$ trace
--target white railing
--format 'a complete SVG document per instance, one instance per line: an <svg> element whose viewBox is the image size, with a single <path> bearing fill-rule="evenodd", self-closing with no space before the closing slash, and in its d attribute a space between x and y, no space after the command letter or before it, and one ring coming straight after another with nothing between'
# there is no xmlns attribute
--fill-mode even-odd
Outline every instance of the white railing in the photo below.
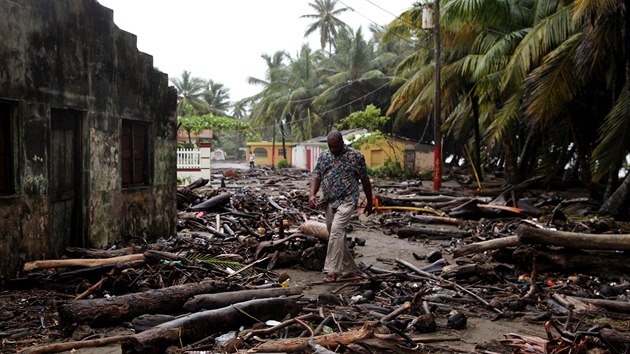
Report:
<svg viewBox="0 0 630 354"><path fill-rule="evenodd" d="M177 169L197 169L201 168L200 159L200 150L196 149L177 149Z"/></svg>

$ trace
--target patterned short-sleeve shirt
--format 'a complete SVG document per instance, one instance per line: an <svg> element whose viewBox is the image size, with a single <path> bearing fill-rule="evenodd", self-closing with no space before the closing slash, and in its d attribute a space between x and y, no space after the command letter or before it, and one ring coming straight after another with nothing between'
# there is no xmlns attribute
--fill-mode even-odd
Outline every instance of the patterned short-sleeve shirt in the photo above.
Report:
<svg viewBox="0 0 630 354"><path fill-rule="evenodd" d="M357 203L359 196L359 180L367 176L367 168L364 156L357 150L344 145L343 153L338 156L333 155L330 151L324 151L320 155L313 173L314 177L322 183L320 185L323 196L322 202L332 203L333 208L337 208L343 202L352 202Z"/></svg>

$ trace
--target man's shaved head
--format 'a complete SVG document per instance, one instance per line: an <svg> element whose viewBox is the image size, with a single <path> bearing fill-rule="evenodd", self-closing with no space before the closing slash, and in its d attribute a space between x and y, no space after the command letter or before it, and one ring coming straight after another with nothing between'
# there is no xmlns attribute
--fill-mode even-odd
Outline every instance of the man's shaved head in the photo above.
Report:
<svg viewBox="0 0 630 354"><path fill-rule="evenodd" d="M336 130L331 130L327 136L327 143L330 151L335 155L340 155L342 152L344 147L344 143L343 138L340 132Z"/></svg>
<svg viewBox="0 0 630 354"><path fill-rule="evenodd" d="M327 136L327 141L330 145L331 142L339 143L337 142L343 142L342 134L337 130L331 130Z"/></svg>

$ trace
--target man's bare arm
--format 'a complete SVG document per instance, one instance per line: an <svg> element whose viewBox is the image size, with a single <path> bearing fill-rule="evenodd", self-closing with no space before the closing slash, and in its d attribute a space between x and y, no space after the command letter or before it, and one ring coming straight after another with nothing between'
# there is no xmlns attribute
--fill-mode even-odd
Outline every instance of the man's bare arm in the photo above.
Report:
<svg viewBox="0 0 630 354"><path fill-rule="evenodd" d="M317 196L316 197L318 190L319 192L320 184L320 180L316 178L311 179L310 193L309 202L309 206L312 208L316 208L318 203Z"/></svg>
<svg viewBox="0 0 630 354"><path fill-rule="evenodd" d="M361 181L363 188L364 193L366 197L366 202L365 213L367 214L371 214L373 210L373 203L372 199L373 197L372 192L372 188L369 176L365 176L367 177L362 178Z"/></svg>

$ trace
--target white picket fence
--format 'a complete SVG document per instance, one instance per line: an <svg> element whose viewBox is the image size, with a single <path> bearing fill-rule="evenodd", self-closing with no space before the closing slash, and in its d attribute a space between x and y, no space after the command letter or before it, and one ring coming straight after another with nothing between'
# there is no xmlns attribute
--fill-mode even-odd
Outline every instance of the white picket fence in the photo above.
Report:
<svg viewBox="0 0 630 354"><path fill-rule="evenodd" d="M201 168L200 150L196 149L177 149L177 169L197 169Z"/></svg>

